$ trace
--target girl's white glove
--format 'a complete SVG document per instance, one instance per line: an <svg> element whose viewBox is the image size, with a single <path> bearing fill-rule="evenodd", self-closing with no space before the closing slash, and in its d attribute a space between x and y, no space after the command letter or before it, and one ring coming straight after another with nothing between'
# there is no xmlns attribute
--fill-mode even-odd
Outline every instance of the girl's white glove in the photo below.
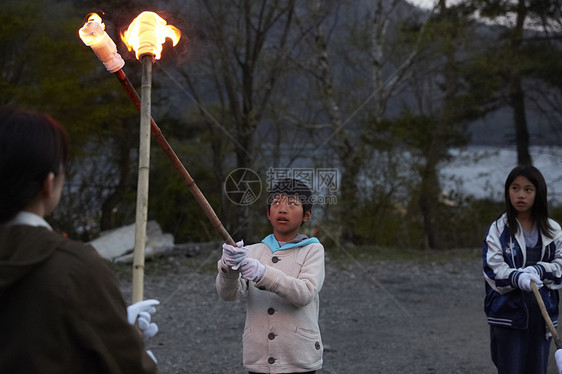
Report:
<svg viewBox="0 0 562 374"><path fill-rule="evenodd" d="M258 282L262 278L265 271L265 265L261 264L257 259L251 258L245 258L241 263L239 269L243 278L251 281Z"/></svg>
<svg viewBox="0 0 562 374"><path fill-rule="evenodd" d="M562 349L557 349L555 352L555 359L559 374L562 374Z"/></svg>
<svg viewBox="0 0 562 374"><path fill-rule="evenodd" d="M147 339L153 337L158 331L158 327L155 323L151 322L151 315L156 312L155 306L159 305L159 301L154 299L149 299L147 300L141 301L133 304L127 307L127 312L128 322L133 326L138 319L138 326L143 334L143 338Z"/></svg>
<svg viewBox="0 0 562 374"><path fill-rule="evenodd" d="M519 271L517 282L519 288L525 291L530 292L532 291L531 285L531 281L535 282L538 288L542 287L543 283L538 275L534 273Z"/></svg>
<svg viewBox="0 0 562 374"><path fill-rule="evenodd" d="M521 270L527 273L534 274L540 277L540 275L538 269L534 266L528 266L526 267L521 269L520 267L518 270Z"/></svg>

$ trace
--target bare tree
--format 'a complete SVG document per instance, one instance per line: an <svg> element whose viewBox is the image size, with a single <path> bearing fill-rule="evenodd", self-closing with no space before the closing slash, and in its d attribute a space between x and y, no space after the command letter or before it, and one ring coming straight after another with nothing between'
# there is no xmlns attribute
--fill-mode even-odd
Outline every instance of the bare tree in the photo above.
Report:
<svg viewBox="0 0 562 374"><path fill-rule="evenodd" d="M196 1L192 4L199 10L197 22L201 25L197 32L201 34L198 47L204 48L206 53L199 61L201 66L186 65L181 72L189 83L190 92L200 102L204 100L208 108L212 101L213 110L205 109L200 112L212 135L214 170L224 170L228 152L226 145L234 152L236 162L229 167L255 169L260 166L262 148L257 133L257 129L263 121L269 119L270 104L278 83L283 77L291 47L291 32L294 19L295 0L279 0L264 2L241 0L227 2L215 0L216 1ZM230 220L232 230L242 236L246 235L245 231L249 224L249 207L237 206L236 210L237 214Z"/></svg>
<svg viewBox="0 0 562 374"><path fill-rule="evenodd" d="M343 3L339 5L341 11L347 18L341 21L347 34L339 37L346 43L338 45L342 41L337 39L330 44L330 21L334 22L335 12L329 16L319 17L307 42L313 54L308 72L315 78L318 89L318 93L328 124L329 130L322 139L321 147L327 145L333 149L337 156L341 179L339 204L341 208L342 240L354 242L358 240L353 229L357 226L359 200L358 192L359 178L365 166L372 160L376 135L370 125L384 119L390 101L399 91L417 52L413 50L405 51L395 41L395 28L401 12L409 12L401 0L386 1L378 0L374 4L365 2ZM333 9L329 2L315 1L311 7L313 13L320 14L327 13L327 9ZM348 68L339 70L334 62L338 57L348 63ZM351 81L358 81L362 84L352 86L346 81L347 77L341 70L347 70ZM343 56L337 56L341 49ZM355 14L349 11L355 9Z"/></svg>

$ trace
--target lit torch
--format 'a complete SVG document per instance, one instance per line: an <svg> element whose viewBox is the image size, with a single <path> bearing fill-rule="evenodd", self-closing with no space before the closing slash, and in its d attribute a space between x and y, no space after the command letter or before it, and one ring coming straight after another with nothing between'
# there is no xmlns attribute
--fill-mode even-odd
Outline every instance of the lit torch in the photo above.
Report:
<svg viewBox="0 0 562 374"><path fill-rule="evenodd" d="M180 36L179 30L172 26L166 26L166 22L155 13L143 12L133 22L122 36L129 50L134 49L137 59L142 60L143 71L142 76L142 101L136 92L122 69L124 63L121 57L117 52L114 44L105 31L105 27L97 14L89 15L87 22L79 31L80 36L86 45L90 46L109 71L115 74L135 106L141 113L141 143L139 147L139 181L137 193L137 210L133 267L133 303L143 299L144 259L145 246L148 196L148 178L150 155L150 134L146 127L148 122L152 133L174 166L180 173L184 181L214 227L228 244L235 245L234 241L224 227L211 206L173 150L152 118L150 112L150 97L152 62L160 57L163 43L168 36L175 46L179 40Z"/></svg>
<svg viewBox="0 0 562 374"><path fill-rule="evenodd" d="M125 63L121 56L119 55L115 44L105 31L105 27L100 16L94 12L88 15L86 24L78 31L81 38L86 45L91 47L100 60L102 61L109 72L113 73L121 69Z"/></svg>
<svg viewBox="0 0 562 374"><path fill-rule="evenodd" d="M141 61L142 66L141 85L140 136L138 170L137 198L133 266L133 284L132 299L133 303L143 300L143 284L148 207L149 172L150 160L150 130L151 108L151 90L152 68L154 60L160 57L162 46L166 38L173 35L174 45L179 41L179 31L176 35L177 30L166 26L166 22L153 12L142 12L130 25L122 37L129 50L134 49L136 53L136 58Z"/></svg>

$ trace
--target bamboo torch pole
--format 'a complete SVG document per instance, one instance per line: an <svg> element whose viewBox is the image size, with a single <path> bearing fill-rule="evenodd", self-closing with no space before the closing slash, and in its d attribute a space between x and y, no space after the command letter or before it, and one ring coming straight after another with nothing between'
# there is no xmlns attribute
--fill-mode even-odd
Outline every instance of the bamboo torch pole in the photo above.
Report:
<svg viewBox="0 0 562 374"><path fill-rule="evenodd" d="M211 223L225 242L234 246L236 245L234 241L228 232L224 227L212 207L199 188L196 183L164 136L153 118L151 118L151 131L153 136L169 159L172 164L180 174L184 182ZM120 82L131 100L137 109L140 110L141 106L140 98L123 70L119 69L114 73L116 77Z"/></svg>
<svg viewBox="0 0 562 374"><path fill-rule="evenodd" d="M133 264L133 279L132 302L135 303L143 300L146 238L148 211L149 178L150 162L150 137L151 103L151 89L152 71L154 55L149 54L145 54L140 57L142 65L141 99L140 116L140 133L138 167L138 173L137 196Z"/></svg>
<svg viewBox="0 0 562 374"><path fill-rule="evenodd" d="M133 262L133 274L132 281L133 285L132 296L132 302L135 303L143 300L147 217L148 219L148 192L149 186L150 152L151 98L152 69L154 61L159 58L165 38L174 30L162 29L167 23L154 12L142 12L132 22L122 35L122 39L130 50L134 50L137 58L141 63L142 68L139 143L138 172L137 197Z"/></svg>

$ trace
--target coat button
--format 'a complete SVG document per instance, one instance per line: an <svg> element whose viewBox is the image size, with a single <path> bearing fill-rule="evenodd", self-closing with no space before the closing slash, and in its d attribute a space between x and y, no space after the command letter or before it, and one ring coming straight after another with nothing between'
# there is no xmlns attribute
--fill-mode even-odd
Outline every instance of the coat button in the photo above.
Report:
<svg viewBox="0 0 562 374"><path fill-rule="evenodd" d="M316 342L315 345L316 350L320 350L321 347L319 342Z"/></svg>
<svg viewBox="0 0 562 374"><path fill-rule="evenodd" d="M270 364L274 364L276 360L274 359L276 358L270 357L268 359L268 363Z"/></svg>
<svg viewBox="0 0 562 374"><path fill-rule="evenodd" d="M269 333L268 335L268 339L270 340L274 340L275 338L275 334L273 333Z"/></svg>
<svg viewBox="0 0 562 374"><path fill-rule="evenodd" d="M259 286L258 289L263 291L264 290L266 289L265 286Z"/></svg>
<svg viewBox="0 0 562 374"><path fill-rule="evenodd" d="M226 268L222 267L221 266L221 270L223 273L227 273L228 272Z"/></svg>
<svg viewBox="0 0 562 374"><path fill-rule="evenodd" d="M267 312L269 315L273 315L275 313L275 309L273 308L268 308Z"/></svg>
<svg viewBox="0 0 562 374"><path fill-rule="evenodd" d="M276 256L275 255L272 259L272 262L275 263L279 262L279 258Z"/></svg>

